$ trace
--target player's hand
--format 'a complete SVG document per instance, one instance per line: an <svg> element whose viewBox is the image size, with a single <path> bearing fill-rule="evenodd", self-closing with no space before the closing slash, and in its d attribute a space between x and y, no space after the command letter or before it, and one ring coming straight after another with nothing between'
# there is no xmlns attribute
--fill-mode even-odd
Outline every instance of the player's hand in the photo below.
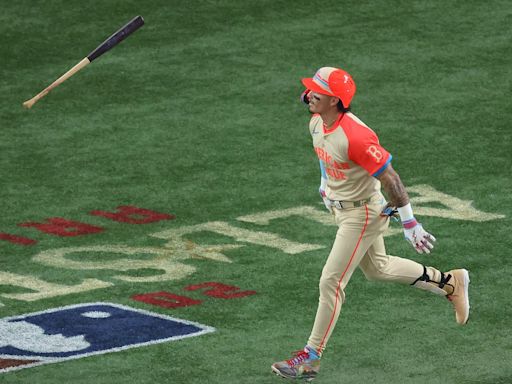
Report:
<svg viewBox="0 0 512 384"><path fill-rule="evenodd" d="M418 223L413 227L408 229L404 227L404 234L407 241L415 248L418 253L424 253L429 254L434 247L433 242L436 241L435 237L423 229L422 224Z"/></svg>
<svg viewBox="0 0 512 384"><path fill-rule="evenodd" d="M307 89L301 94L300 99L304 104L309 105L309 94L312 92L308 89Z"/></svg>
<svg viewBox="0 0 512 384"><path fill-rule="evenodd" d="M385 207L381 212L380 216L383 217L388 217L392 219L397 222L398 222L398 212L396 208L390 203L387 203Z"/></svg>
<svg viewBox="0 0 512 384"><path fill-rule="evenodd" d="M324 190L320 188L319 191L320 195L322 198L325 206L327 210L331 213L333 213L332 207L330 199L327 198Z"/></svg>
<svg viewBox="0 0 512 384"><path fill-rule="evenodd" d="M331 203L331 202L327 197L323 197L323 201L326 208L330 213L333 213L333 209Z"/></svg>

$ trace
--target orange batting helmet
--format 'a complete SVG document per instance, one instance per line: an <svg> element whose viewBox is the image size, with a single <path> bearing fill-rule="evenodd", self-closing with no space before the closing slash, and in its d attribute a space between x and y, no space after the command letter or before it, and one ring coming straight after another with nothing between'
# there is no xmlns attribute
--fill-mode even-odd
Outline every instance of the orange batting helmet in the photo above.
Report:
<svg viewBox="0 0 512 384"><path fill-rule="evenodd" d="M356 91L356 86L350 74L341 69L330 67L321 67L315 74L313 78L303 78L302 82L306 88L314 92L331 96L338 97L341 101L344 107L348 108L353 97Z"/></svg>

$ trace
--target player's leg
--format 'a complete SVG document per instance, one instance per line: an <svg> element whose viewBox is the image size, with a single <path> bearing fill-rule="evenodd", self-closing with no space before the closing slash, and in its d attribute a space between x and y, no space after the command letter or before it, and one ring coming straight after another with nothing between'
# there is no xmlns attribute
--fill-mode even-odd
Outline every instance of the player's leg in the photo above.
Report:
<svg viewBox="0 0 512 384"><path fill-rule="evenodd" d="M423 266L413 260L387 255L386 253L384 241L382 236L378 236L373 243L368 249L361 261L359 267L362 271L368 280L375 280L395 282L406 284L412 284L423 272Z"/></svg>
<svg viewBox="0 0 512 384"><path fill-rule="evenodd" d="M468 272L463 269L452 270L444 273L433 267L426 267L412 260L388 255L386 254L384 240L380 235L369 248L359 265L368 280L375 280L397 282L405 284L409 284L421 289L426 290L446 297L453 303L456 315L456 321L460 324L465 324L469 316L469 298L468 294L469 276Z"/></svg>
<svg viewBox="0 0 512 384"><path fill-rule="evenodd" d="M271 369L276 373L287 378L313 379L319 371L320 364L319 359L329 339L336 324L345 296L344 289L358 264L378 234L367 236L372 224L377 217L365 206L357 209L346 210L342 211L336 210L336 220L339 227L333 246L323 269L319 285L320 294L317 312L311 334L305 349L290 359L273 364Z"/></svg>
<svg viewBox="0 0 512 384"><path fill-rule="evenodd" d="M368 205L360 209L337 211L338 231L330 253L323 269L319 284L320 297L315 320L311 334L308 340L308 345L314 348L318 354L322 354L333 331L340 313L341 307L345 300L345 289L353 273L371 245L380 234L381 222L377 212Z"/></svg>
<svg viewBox="0 0 512 384"><path fill-rule="evenodd" d="M457 323L464 326L469 320L470 305L469 300L469 292L468 290L470 281L469 272L465 269L456 269L443 273L431 267L424 267L423 274L411 284L421 289L425 289L446 297L453 305Z"/></svg>

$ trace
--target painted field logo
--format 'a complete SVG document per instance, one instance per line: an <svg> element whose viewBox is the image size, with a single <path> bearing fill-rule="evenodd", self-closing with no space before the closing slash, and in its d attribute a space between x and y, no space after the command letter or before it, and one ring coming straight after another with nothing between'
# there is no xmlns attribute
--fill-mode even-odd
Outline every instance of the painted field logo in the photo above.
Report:
<svg viewBox="0 0 512 384"><path fill-rule="evenodd" d="M89 303L56 308L40 312L0 319L0 373L45 364L123 350L136 347L166 342L213 332L214 328L191 322L112 303Z"/></svg>

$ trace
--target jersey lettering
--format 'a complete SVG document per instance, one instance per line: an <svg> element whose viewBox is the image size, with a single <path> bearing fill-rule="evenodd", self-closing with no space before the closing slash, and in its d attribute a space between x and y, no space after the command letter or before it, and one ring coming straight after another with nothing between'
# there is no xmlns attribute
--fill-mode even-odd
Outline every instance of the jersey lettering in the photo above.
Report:
<svg viewBox="0 0 512 384"><path fill-rule="evenodd" d="M332 156L327 152L321 148L315 147L315 151L317 154L318 158L327 164L331 164L332 162Z"/></svg>
<svg viewBox="0 0 512 384"><path fill-rule="evenodd" d="M338 169L330 168L326 168L326 172L330 177L338 180L342 180L347 179L347 177L345 173Z"/></svg>
<svg viewBox="0 0 512 384"><path fill-rule="evenodd" d="M350 167L349 163L344 162L340 162L334 161L333 164L334 168L341 169L350 169Z"/></svg>

